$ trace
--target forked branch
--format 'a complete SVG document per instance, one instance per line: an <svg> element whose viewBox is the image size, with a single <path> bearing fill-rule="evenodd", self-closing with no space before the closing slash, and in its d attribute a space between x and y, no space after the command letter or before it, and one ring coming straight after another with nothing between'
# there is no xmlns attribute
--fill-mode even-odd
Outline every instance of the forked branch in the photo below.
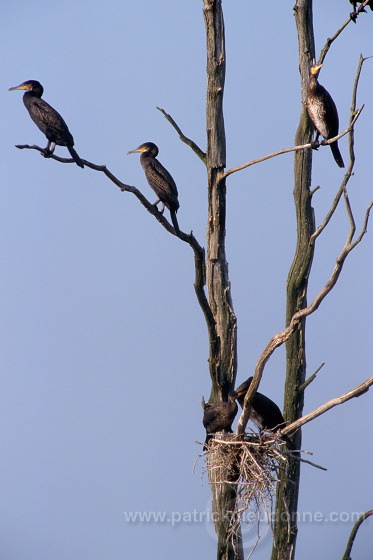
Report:
<svg viewBox="0 0 373 560"><path fill-rule="evenodd" d="M195 259L195 278L194 287L198 302L204 314L207 325L211 350L211 355L217 356L219 347L219 339L217 335L215 321L205 293L206 276L205 271L205 250L197 241L192 232L189 235L181 231L178 237L183 241L189 244L193 250ZM130 192L134 194L147 211L155 217L167 231L176 236L176 232L172 226L154 204L150 203L148 199L134 186L128 185L119 180L105 165L97 165L86 160L82 160L85 166L97 171L104 173L108 179L118 187L123 192ZM31 149L39 151L45 157L45 153L44 149L36 145L17 145L16 147L20 149ZM52 153L49 158L53 159L62 163L76 163L73 159L60 157Z"/></svg>
<svg viewBox="0 0 373 560"><path fill-rule="evenodd" d="M265 365L276 348L280 346L288 340L294 333L300 321L317 310L321 303L334 287L337 282L348 254L360 243L367 230L370 211L373 205L373 201L367 208L362 230L354 242L353 239L355 228L350 207L346 202L351 224L346 242L341 252L337 258L334 269L329 279L323 288L315 297L311 304L295 313L287 327L272 337L264 350L258 360L252 382L246 395L243 410L238 423L237 434L243 434L250 416L251 402L259 386Z"/></svg>
<svg viewBox="0 0 373 560"><path fill-rule="evenodd" d="M358 397L367 392L373 384L373 376L372 376L358 386L343 394L330 400L313 411L293 422L280 431L281 433L289 435L293 433L302 426L326 412L332 408L349 400L354 397Z"/></svg>
<svg viewBox="0 0 373 560"><path fill-rule="evenodd" d="M351 130L349 132L348 143L350 159L348 167L343 179L341 185L329 210L325 218L311 236L311 243L315 243L316 239L322 232L328 224L332 217L338 205L342 195L344 193L349 180L352 174L355 162L354 139L354 128L351 126L356 114L356 102L358 85L364 61L370 57L364 58L361 54L360 56L358 66L352 92L352 99L350 111L350 126Z"/></svg>
<svg viewBox="0 0 373 560"><path fill-rule="evenodd" d="M365 7L371 0L364 0L364 2L359 6L354 14L354 19L350 16L341 26L335 33L332 37L327 39L325 45L321 51L319 59L317 64L322 64L332 44L349 24L356 20L357 16L362 12L363 12Z"/></svg>
<svg viewBox="0 0 373 560"><path fill-rule="evenodd" d="M280 155L292 152L299 151L306 149L312 149L313 145L311 143L307 143L307 144L285 148L283 149L252 160L246 163L236 167L229 169L222 174L222 179L227 177L235 172L240 171L249 167L253 165L267 160ZM355 114L347 129L336 136L330 139L321 141L319 145L328 145L337 140L341 138L347 134L352 130L354 125L359 117L364 107L364 104Z"/></svg>
<svg viewBox="0 0 373 560"><path fill-rule="evenodd" d="M104 165L98 165L83 159L82 160L85 166L97 171L103 172L108 178L114 184L123 192L131 192L140 202L146 209L151 214L156 218L167 231L176 236L175 230L162 213L158 210L156 206L149 201L135 186L128 185L122 182ZM190 243L197 243L192 233L188 234L181 232L179 238L185 242ZM47 159L53 159L62 163L75 163L73 159L60 157L54 154L50 154ZM45 152L44 149L36 145L17 145L16 147L20 149L31 149L39 151L43 156Z"/></svg>

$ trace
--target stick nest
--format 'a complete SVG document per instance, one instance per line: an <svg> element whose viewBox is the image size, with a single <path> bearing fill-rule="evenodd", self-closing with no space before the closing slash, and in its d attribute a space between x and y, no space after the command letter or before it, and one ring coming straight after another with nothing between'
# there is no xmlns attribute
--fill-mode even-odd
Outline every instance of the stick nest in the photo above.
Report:
<svg viewBox="0 0 373 560"><path fill-rule="evenodd" d="M258 518L261 510L265 512L268 520L270 520L278 476L279 469L285 469L288 463L287 449L282 440L272 434L260 434L252 433L239 437L234 434L217 434L208 442L206 468L212 488L220 490L219 485L229 484L237 493L229 515L229 531L232 536L238 531L245 512L250 509L253 513L248 516L252 521Z"/></svg>

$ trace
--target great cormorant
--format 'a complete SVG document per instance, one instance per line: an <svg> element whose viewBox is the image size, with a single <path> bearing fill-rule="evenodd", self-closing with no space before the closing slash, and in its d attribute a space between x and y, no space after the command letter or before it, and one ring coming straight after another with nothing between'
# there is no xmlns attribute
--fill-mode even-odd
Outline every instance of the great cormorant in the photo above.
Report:
<svg viewBox="0 0 373 560"><path fill-rule="evenodd" d="M206 438L203 450L206 450L206 447L209 440L213 438L213 434L220 432L232 433L232 429L231 427L237 413L238 408L235 395L231 394L228 398L228 401L206 404L203 399L202 403L204 408L203 423L206 430Z"/></svg>
<svg viewBox="0 0 373 560"><path fill-rule="evenodd" d="M170 174L156 158L159 152L158 148L153 142L147 142L142 144L137 148L128 152L128 154L137 153L141 153L140 162L144 170L148 182L150 186L154 191L158 198L154 205L162 201L162 205L161 213L163 213L165 205L169 209L173 226L178 236L180 231L176 215L179 205L177 188L174 180Z"/></svg>
<svg viewBox="0 0 373 560"><path fill-rule="evenodd" d="M9 91L16 90L25 90L23 97L24 104L30 114L31 118L38 127L45 135L48 140L48 144L44 151L45 155L47 156L53 153L56 145L67 146L71 156L78 166L83 168L84 166L79 156L73 147L74 145L74 140L64 120L59 113L41 98L44 90L41 84L33 79L22 83L18 86L9 88Z"/></svg>
<svg viewBox="0 0 373 560"><path fill-rule="evenodd" d="M354 12L351 14L350 15L351 19L356 23L356 15L357 5L358 3L362 4L363 3L362 0L350 0L350 2L353 6ZM373 0L370 0L367 5L373 12ZM365 12L366 12L365 8L364 8L360 11Z"/></svg>
<svg viewBox="0 0 373 560"><path fill-rule="evenodd" d="M316 137L314 142L317 142L320 134L327 140L338 135L339 125L339 120L336 106L332 98L325 88L319 84L317 78L322 65L314 65L310 67L309 81L306 104L308 114L316 130ZM329 144L335 160L339 167L344 168L344 163L338 147L338 140Z"/></svg>
<svg viewBox="0 0 373 560"><path fill-rule="evenodd" d="M268 430L274 432L285 427L286 424L282 414L278 406L270 399L264 395L258 392L255 393L251 406L250 420L262 431ZM233 398L237 399L241 407L243 408L246 394L251 384L253 377L250 377L244 382L231 394ZM282 438L286 440L290 447L295 448L288 436L283 434Z"/></svg>

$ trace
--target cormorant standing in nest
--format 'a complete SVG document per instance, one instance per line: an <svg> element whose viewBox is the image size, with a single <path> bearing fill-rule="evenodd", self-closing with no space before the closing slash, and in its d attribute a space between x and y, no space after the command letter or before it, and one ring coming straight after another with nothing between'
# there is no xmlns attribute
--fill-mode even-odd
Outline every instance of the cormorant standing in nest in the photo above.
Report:
<svg viewBox="0 0 373 560"><path fill-rule="evenodd" d="M140 162L144 170L148 182L150 186L154 191L158 197L157 201L153 204L156 206L159 202L162 202L162 208L160 212L163 213L165 205L169 209L173 226L178 236L180 231L176 215L179 206L178 195L178 191L174 180L170 174L156 158L159 152L158 148L153 142L147 142L142 144L137 148L128 152L128 154L135 153L141 153Z"/></svg>
<svg viewBox="0 0 373 560"><path fill-rule="evenodd" d="M261 393L257 392L254 396L251 406L250 420L262 431L268 430L274 432L285 427L286 424L282 414L278 406L270 399ZM243 408L246 394L254 377L250 377L245 381L232 393L233 398L237 399L241 407ZM290 447L294 449L294 446L290 439L287 435L282 434L282 438L288 443Z"/></svg>
<svg viewBox="0 0 373 560"><path fill-rule="evenodd" d="M83 168L84 166L79 156L73 147L74 145L74 140L64 120L59 113L41 98L43 94L43 87L38 81L30 80L22 83L18 86L9 88L9 91L16 90L25 90L23 97L23 101L32 119L37 126L45 135L48 140L48 144L44 151L46 157L53 153L56 145L67 146L71 156L78 166Z"/></svg>
<svg viewBox="0 0 373 560"><path fill-rule="evenodd" d="M320 134L327 140L338 135L339 123L337 108L332 98L325 88L319 84L317 79L321 65L314 65L310 67L310 75L306 103L308 114L316 130L316 137L314 143L317 142ZM338 147L338 142L336 141L329 145L335 160L339 167L344 168L344 163Z"/></svg>
<svg viewBox="0 0 373 560"><path fill-rule="evenodd" d="M232 429L231 427L237 413L238 407L235 401L236 397L233 393L228 397L228 402L222 402L207 404L202 399L202 405L204 409L203 424L206 430L206 438L203 450L206 450L208 441L214 437L213 435L218 432L223 432L232 433Z"/></svg>

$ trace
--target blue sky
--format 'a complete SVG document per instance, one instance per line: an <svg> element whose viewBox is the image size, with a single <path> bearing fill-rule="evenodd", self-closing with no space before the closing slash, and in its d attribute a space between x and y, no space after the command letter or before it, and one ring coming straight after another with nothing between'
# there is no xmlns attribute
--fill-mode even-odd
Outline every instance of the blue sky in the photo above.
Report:
<svg viewBox="0 0 373 560"><path fill-rule="evenodd" d="M137 155L125 154L147 140L159 145L159 158L173 176L179 188L179 226L204 244L206 224L206 179L204 167L155 108L160 106L173 116L188 137L205 149L205 43L202 2L77 2L41 3L16 0L3 8L0 43L3 55L1 99L3 130L1 137L2 194L0 240L2 265L1 343L2 367L0 419L1 457L1 557L7 560L111 560L153 558L215 558L215 538L211 524L204 522L211 500L206 476L201 479L203 460L191 472L203 438L201 396L210 394L206 327L194 295L193 251L166 232L129 193L122 193L100 173L43 159L37 152L16 150L14 144L47 144L23 107L21 92L8 92L8 88L32 78L44 84L44 98L61 113L74 136L78 155L98 164L105 163L122 181L139 187L152 202L155 196L146 183ZM270 337L284 326L286 279L295 245L292 155L285 155L232 176L228 181L227 244L234 308L238 318L239 383L252 374L257 359ZM267 2L259 8L258 3L237 0L225 3L227 70L224 111L227 136L227 164L228 168L293 144L300 108L297 44L292 8L294 2ZM351 527L350 514L372 508L371 394L367 394L331 411L303 429L304 446L328 472L303 466L300 512L338 513L338 521L304 522L299 529L298 556L304 560L341 556ZM307 359L309 375L323 362L327 363L307 392L305 413L357 385L371 375L371 232L348 259L337 287L307 324ZM332 45L319 80L331 92L339 111L341 129L347 127L353 82L360 54L371 56L373 14L369 10ZM372 60L365 62L357 103L366 106L356 128L355 144L357 160L349 191L358 229L371 196L372 94ZM318 242L308 297L314 296L328 279L349 228L343 206ZM325 147L313 155L313 186L321 185L314 198L316 221L320 224L344 176ZM347 17L351 7L347 0L314 1L316 53ZM260 390L281 405L285 353L279 348L268 364ZM124 512L164 512L176 522L128 522ZM371 546L369 520L361 529L355 545L356 558L365 559ZM271 540L267 534L260 543L254 558L268 559ZM347 162L347 140L340 140L340 150ZM67 149L57 147L56 154L67 157ZM254 534L245 532L248 550Z"/></svg>

